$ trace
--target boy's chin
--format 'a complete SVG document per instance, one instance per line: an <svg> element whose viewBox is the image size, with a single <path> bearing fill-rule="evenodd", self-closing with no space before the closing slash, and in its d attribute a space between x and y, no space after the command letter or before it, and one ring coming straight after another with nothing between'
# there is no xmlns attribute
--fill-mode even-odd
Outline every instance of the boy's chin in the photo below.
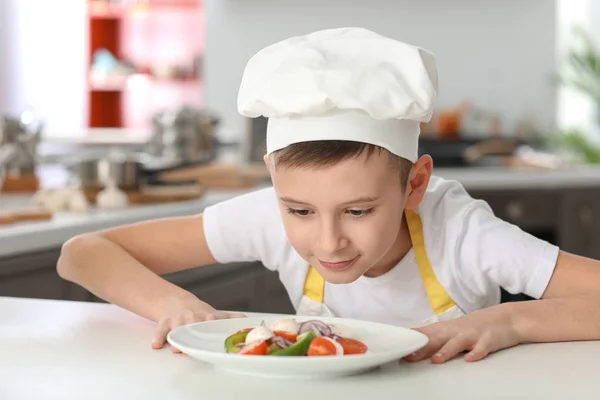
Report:
<svg viewBox="0 0 600 400"><path fill-rule="evenodd" d="M349 269L342 271L334 271L321 268L318 268L318 273L322 276L324 280L331 284L347 284L351 283L355 281L362 276L362 272L359 269L350 267Z"/></svg>

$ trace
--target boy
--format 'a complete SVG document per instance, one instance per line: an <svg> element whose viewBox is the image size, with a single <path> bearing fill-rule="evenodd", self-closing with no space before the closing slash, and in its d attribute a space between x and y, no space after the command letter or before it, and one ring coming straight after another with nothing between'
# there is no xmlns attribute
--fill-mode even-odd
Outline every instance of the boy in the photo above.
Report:
<svg viewBox="0 0 600 400"><path fill-rule="evenodd" d="M426 51L362 29L346 28L321 31L302 37L295 37L262 49L248 62L240 88L238 108L247 117L269 117L266 160L274 188L259 190L207 208L202 215L151 221L76 237L65 243L58 265L59 275L85 287L98 296L159 323L152 347L161 348L170 329L190 322L244 316L217 311L196 297L162 279L157 275L208 264L257 260L278 273L300 315L334 315L403 325L423 331L431 340L427 346L407 359L413 362L430 356L435 363L443 362L466 350L465 360L477 361L491 352L526 342L600 339L600 263L568 254L494 217L488 205L470 198L458 183L432 177L432 158L416 155L420 123L430 120L437 91L437 71L434 57ZM544 300L519 303L499 304L500 288Z"/></svg>

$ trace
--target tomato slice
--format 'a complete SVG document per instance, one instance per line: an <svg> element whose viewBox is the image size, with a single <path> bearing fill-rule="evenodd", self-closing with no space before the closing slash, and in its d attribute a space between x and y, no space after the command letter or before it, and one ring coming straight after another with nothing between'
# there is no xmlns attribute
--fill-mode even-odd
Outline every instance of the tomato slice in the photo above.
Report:
<svg viewBox="0 0 600 400"><path fill-rule="evenodd" d="M257 341L249 343L243 346L240 350L239 354L244 355L266 355L268 351L268 346L266 341L262 340L263 341Z"/></svg>
<svg viewBox="0 0 600 400"><path fill-rule="evenodd" d="M307 354L309 356L335 356L337 352L335 345L324 337L317 337L311 341Z"/></svg>
<svg viewBox="0 0 600 400"><path fill-rule="evenodd" d="M337 341L342 347L344 351L344 355L353 354L362 354L367 352L368 348L365 344L359 341L354 339L344 338L339 338Z"/></svg>
<svg viewBox="0 0 600 400"><path fill-rule="evenodd" d="M276 336L279 336L284 338L285 339L296 343L297 335L293 334L283 331L275 331L272 333Z"/></svg>

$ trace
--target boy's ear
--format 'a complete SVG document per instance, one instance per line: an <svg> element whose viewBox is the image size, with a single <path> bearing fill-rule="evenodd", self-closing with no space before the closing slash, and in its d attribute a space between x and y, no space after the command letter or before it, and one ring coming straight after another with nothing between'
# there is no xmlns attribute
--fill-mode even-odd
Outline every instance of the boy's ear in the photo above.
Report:
<svg viewBox="0 0 600 400"><path fill-rule="evenodd" d="M415 209L420 203L428 186L429 181L432 174L433 164L432 158L428 155L424 155L418 159L413 166L409 174L406 191L406 197L405 208L409 210Z"/></svg>
<svg viewBox="0 0 600 400"><path fill-rule="evenodd" d="M269 170L269 159L266 153L263 157L264 162L266 166L267 170Z"/></svg>

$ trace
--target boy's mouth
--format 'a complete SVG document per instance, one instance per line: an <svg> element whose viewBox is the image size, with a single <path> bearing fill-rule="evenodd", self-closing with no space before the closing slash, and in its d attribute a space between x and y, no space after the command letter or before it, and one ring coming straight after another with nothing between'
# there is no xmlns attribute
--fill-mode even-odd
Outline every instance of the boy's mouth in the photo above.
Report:
<svg viewBox="0 0 600 400"><path fill-rule="evenodd" d="M329 262L323 261L319 259L319 262L324 268L329 270L340 271L344 270L348 268L357 260L359 256L357 256L354 258L349 260L337 262Z"/></svg>

